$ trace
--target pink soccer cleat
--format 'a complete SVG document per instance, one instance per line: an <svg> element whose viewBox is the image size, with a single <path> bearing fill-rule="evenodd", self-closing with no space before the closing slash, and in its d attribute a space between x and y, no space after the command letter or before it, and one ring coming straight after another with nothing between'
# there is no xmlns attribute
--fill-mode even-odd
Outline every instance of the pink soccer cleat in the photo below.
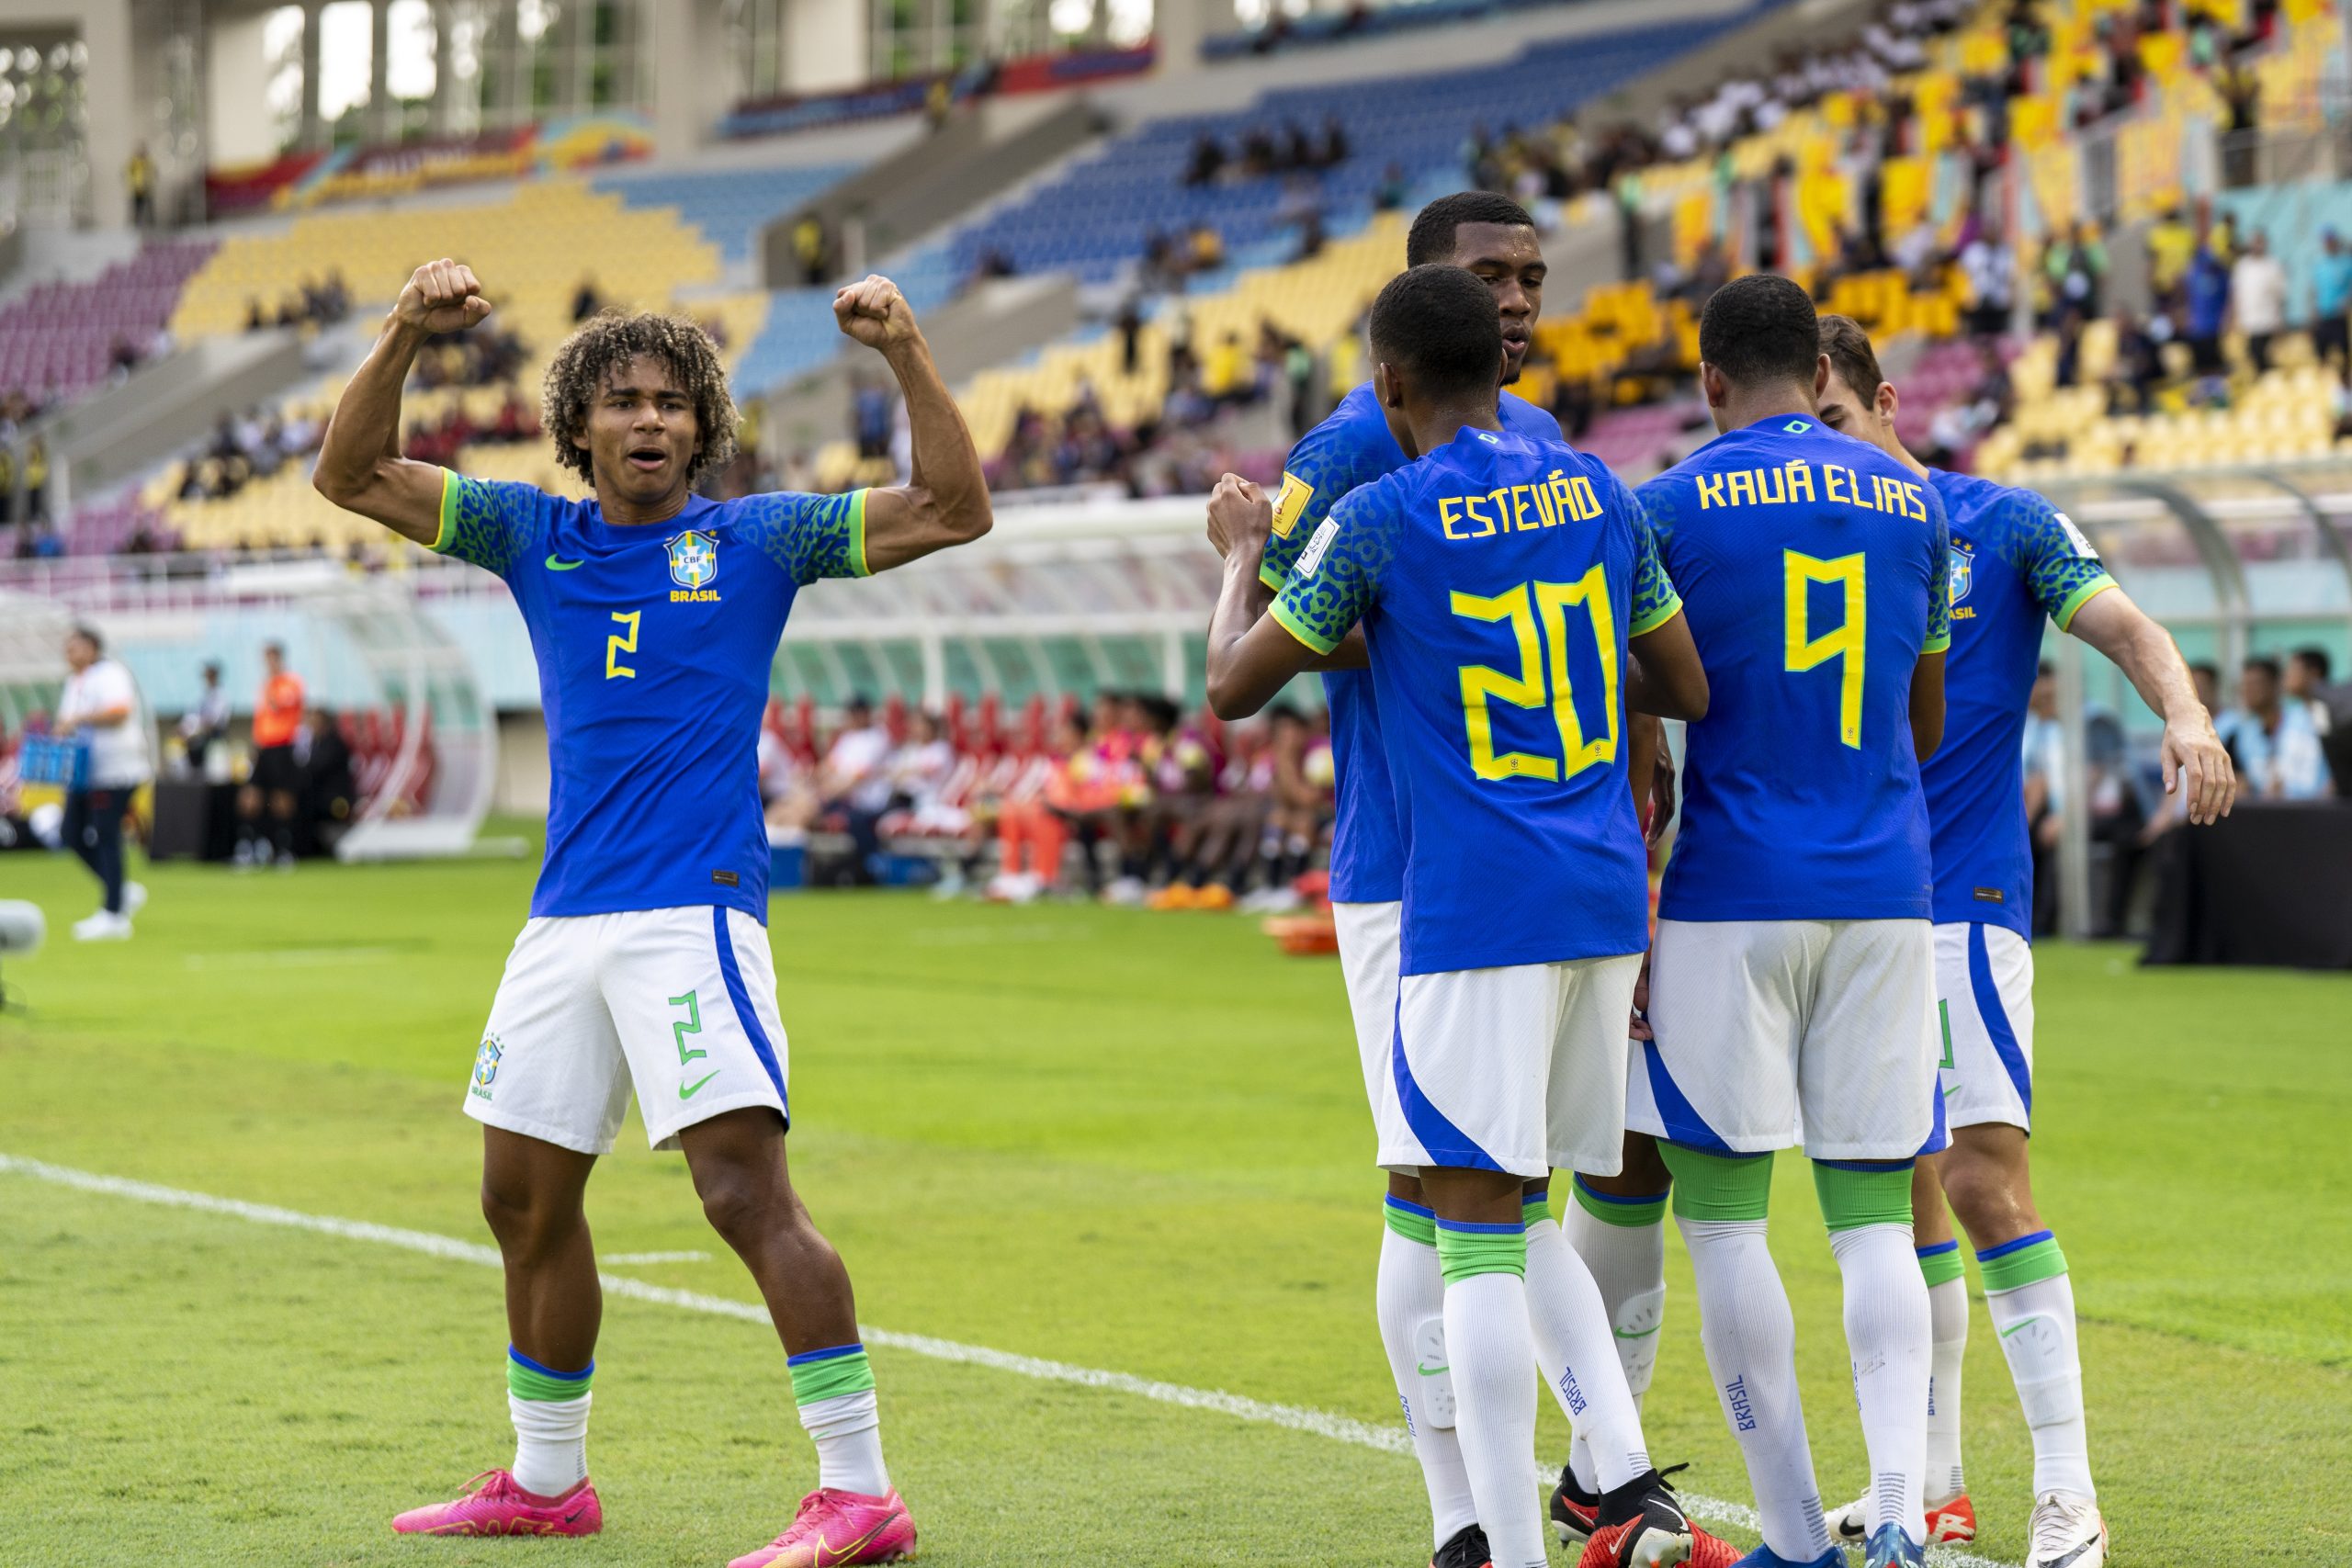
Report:
<svg viewBox="0 0 2352 1568"><path fill-rule="evenodd" d="M591 1536L602 1529L601 1505L591 1482L584 1480L559 1497L545 1497L521 1490L509 1472L499 1468L474 1477L469 1491L456 1500L410 1510L396 1517L391 1525L396 1533L446 1536Z"/></svg>
<svg viewBox="0 0 2352 1568"><path fill-rule="evenodd" d="M820 1488L802 1499L791 1527L768 1545L731 1562L728 1568L843 1568L847 1565L906 1562L915 1557L916 1528L908 1510L895 1489L880 1497Z"/></svg>

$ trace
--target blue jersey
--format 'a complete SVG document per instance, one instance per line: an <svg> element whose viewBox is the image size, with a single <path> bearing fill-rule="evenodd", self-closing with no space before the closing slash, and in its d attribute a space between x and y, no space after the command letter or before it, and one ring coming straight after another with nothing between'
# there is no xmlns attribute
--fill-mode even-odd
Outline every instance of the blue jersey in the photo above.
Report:
<svg viewBox="0 0 2352 1568"><path fill-rule="evenodd" d="M1663 560L1683 599L1712 694L1708 718L1689 727L1681 828L1661 887L1660 916L1688 920L1928 918L1931 877L1928 821L1909 719L1909 690L1917 659L1949 645L1946 515L1937 493L1887 455L1804 417L1781 414L1720 436L1640 490Z"/></svg>
<svg viewBox="0 0 2352 1568"><path fill-rule="evenodd" d="M1932 837L1937 922L1988 922L2030 936L2032 860L2023 804L2022 739L2047 617L2064 630L2084 602L2114 584L2086 538L2041 495L1976 478L1937 470L1929 479L1950 515L1951 644L1946 670L1947 718L1943 743L1922 769Z"/></svg>
<svg viewBox="0 0 2352 1568"><path fill-rule="evenodd" d="M492 570L508 581L532 639L548 731L552 774L545 863L529 908L533 918L718 905L766 920L768 852L757 785L757 738L774 657L797 590L820 578L865 575L864 491L836 498L779 492L720 503L693 497L676 516L658 525L611 525L594 501L571 501L523 484L445 476L438 550Z"/></svg>
<svg viewBox="0 0 2352 1568"><path fill-rule="evenodd" d="M1444 447L1347 496L1304 545L1271 614L1309 648L1328 653L1359 620L1364 626L1405 860L1400 973L1409 975L1632 953L1647 945L1646 861L1626 778L1623 684L1628 640L1668 621L1679 608L1633 496L1601 464L1561 444L1466 429Z"/></svg>
<svg viewBox="0 0 2352 1568"><path fill-rule="evenodd" d="M1404 863L1372 681L1364 671L1344 671L1324 675L1336 777L1336 809L1330 865L1330 897L1337 902L1390 902L1402 897ZM1342 496L1407 465L1368 383L1354 389L1328 418L1300 439L1289 455L1261 566L1261 579L1279 592L1297 554ZM1506 391L1500 400L1503 427L1529 438L1559 441L1558 423L1550 414Z"/></svg>

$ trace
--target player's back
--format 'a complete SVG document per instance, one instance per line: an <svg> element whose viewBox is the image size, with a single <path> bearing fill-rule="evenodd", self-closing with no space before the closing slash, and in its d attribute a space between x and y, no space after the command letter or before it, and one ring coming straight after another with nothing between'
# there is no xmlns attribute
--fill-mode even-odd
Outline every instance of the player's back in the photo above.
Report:
<svg viewBox="0 0 2352 1568"><path fill-rule="evenodd" d="M1918 657L1947 643L1943 508L1932 491L1884 454L1801 416L1782 415L1724 434L1641 489L1663 562L1683 601L1711 691L1709 716L1688 729L1683 818L1660 898L1661 917L1694 920L1928 918L1931 893L1928 825L1909 716L1909 690Z"/></svg>
<svg viewBox="0 0 2352 1568"><path fill-rule="evenodd" d="M1641 950L1646 939L1645 861L1624 774L1623 685L1627 640L1672 616L1672 588L1660 578L1632 495L1599 463L1560 444L1465 429L1452 444L1347 497L1306 545L1274 613L1312 646L1329 647L1362 615L1406 860L1401 972L1409 975L1622 954Z"/></svg>

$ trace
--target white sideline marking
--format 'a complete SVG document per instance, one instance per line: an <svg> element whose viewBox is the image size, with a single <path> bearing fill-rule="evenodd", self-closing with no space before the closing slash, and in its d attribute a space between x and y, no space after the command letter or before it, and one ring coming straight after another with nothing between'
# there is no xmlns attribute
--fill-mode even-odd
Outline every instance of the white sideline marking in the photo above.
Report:
<svg viewBox="0 0 2352 1568"><path fill-rule="evenodd" d="M944 1361L978 1366L1041 1381L1064 1382L1282 1427L1389 1453L1410 1454L1411 1441L1403 1430L1306 1407L1262 1402L1221 1391L1202 1389L918 1335L858 1325L863 1341ZM416 1230L323 1215L62 1167L0 1153L0 1171L97 1194L232 1217L259 1224L392 1247L441 1258L495 1268L503 1262L494 1247ZM600 1272L600 1284L608 1294L773 1327L765 1306L648 1283L633 1278ZM1695 1517L1756 1531L1758 1517L1745 1505L1683 1491L1679 1499ZM1954 1548L1929 1547L1928 1558L1940 1568L2017 1568ZM700 1258L705 1254L616 1255L607 1261ZM1547 1461L1537 1459L1538 1474L1548 1473Z"/></svg>
<svg viewBox="0 0 2352 1568"><path fill-rule="evenodd" d="M674 1250L604 1254L603 1261L613 1265L638 1266L702 1262L709 1260L712 1255L707 1251L694 1250Z"/></svg>

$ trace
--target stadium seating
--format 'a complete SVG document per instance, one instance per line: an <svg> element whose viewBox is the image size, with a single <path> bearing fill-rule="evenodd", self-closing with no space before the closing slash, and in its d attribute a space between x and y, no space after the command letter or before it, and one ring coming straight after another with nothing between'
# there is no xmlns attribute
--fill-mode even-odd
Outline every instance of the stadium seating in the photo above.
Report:
<svg viewBox="0 0 2352 1568"><path fill-rule="evenodd" d="M747 260L759 231L767 223L794 211L854 170L851 164L825 164L804 167L727 169L722 171L652 174L606 174L593 182L596 189L616 195L631 209L665 208L718 248L722 261L731 264Z"/></svg>
<svg viewBox="0 0 2352 1568"><path fill-rule="evenodd" d="M130 261L109 265L98 279L85 283L56 282L36 285L0 311L0 393L21 391L38 400L72 399L106 378L117 341L126 342L144 357L157 333L172 321L185 282L207 264L216 248L210 241L151 243Z"/></svg>

